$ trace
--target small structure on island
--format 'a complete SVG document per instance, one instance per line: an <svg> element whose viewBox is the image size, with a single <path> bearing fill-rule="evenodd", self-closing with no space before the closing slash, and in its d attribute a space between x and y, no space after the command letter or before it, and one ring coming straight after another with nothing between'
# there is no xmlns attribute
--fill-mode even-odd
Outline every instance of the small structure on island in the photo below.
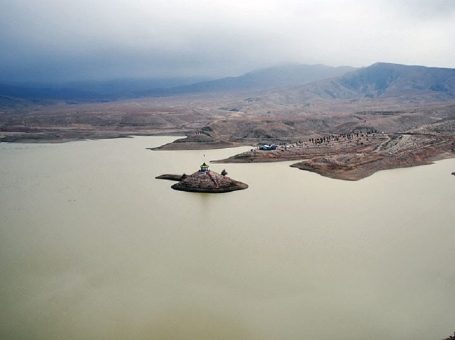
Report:
<svg viewBox="0 0 455 340"><path fill-rule="evenodd" d="M248 188L247 184L228 178L226 170L223 170L221 174L210 170L208 165L204 162L200 167L200 169L191 175L175 175L167 174L156 177L158 179L167 179L177 181L179 182L171 186L174 190L193 192L216 193L220 193L241 190Z"/></svg>
<svg viewBox="0 0 455 340"><path fill-rule="evenodd" d="M200 172L205 172L209 171L209 166L204 162L200 167Z"/></svg>

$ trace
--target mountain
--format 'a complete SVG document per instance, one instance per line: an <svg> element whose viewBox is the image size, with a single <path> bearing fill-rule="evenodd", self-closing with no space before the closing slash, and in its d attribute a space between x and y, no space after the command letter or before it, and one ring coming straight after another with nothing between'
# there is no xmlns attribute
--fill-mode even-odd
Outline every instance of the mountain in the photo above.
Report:
<svg viewBox="0 0 455 340"><path fill-rule="evenodd" d="M135 80L120 80L100 82L84 82L60 84L0 84L0 96L4 96L40 100L47 99L101 101L105 101L128 98L170 96L207 93L227 93L251 91L258 91L281 87L302 85L319 80L339 76L354 69L350 67L333 67L322 65L312 65L288 64L254 71L235 77L229 77L208 81L198 78Z"/></svg>
<svg viewBox="0 0 455 340"><path fill-rule="evenodd" d="M287 64L253 71L240 76L223 78L170 89L166 92L169 94L181 94L211 92L234 92L257 91L286 87L304 85L316 81L329 78L338 77L356 68L346 66L334 67L323 65Z"/></svg>
<svg viewBox="0 0 455 340"><path fill-rule="evenodd" d="M421 66L412 66L384 63L376 63L369 67L361 69L341 77L340 82L344 86L368 97L396 97L405 95L424 94L430 94L432 93L450 97L455 96L455 69L427 67Z"/></svg>
<svg viewBox="0 0 455 340"><path fill-rule="evenodd" d="M293 89L294 96L304 99L321 99L325 100L336 99L348 99L352 100L370 98L384 99L391 98L414 100L455 100L455 69L418 66L412 66L387 63L377 63L370 66L352 71L334 79L325 80L311 83L304 86Z"/></svg>
<svg viewBox="0 0 455 340"><path fill-rule="evenodd" d="M192 94L256 94L267 99L281 98L281 103L300 103L315 100L331 101L340 99L344 100L379 99L394 98L411 101L445 101L455 99L455 69L403 65L387 63L377 63L370 66L358 69L347 67L334 67L319 65L287 64L253 71L240 76L207 81L195 78L132 80L121 80L98 82L85 82L61 84L0 84L0 97L4 103L13 98L40 100L93 101L109 101L121 99L144 97L177 96Z"/></svg>

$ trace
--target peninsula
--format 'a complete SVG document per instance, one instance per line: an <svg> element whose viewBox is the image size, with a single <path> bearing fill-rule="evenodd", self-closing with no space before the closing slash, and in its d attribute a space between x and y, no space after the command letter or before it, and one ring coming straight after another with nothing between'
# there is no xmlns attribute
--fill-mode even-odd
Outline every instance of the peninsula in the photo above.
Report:
<svg viewBox="0 0 455 340"><path fill-rule="evenodd" d="M314 172L324 176L336 179L355 181L369 176L378 171L383 170L429 164L437 160L454 157L455 153L455 136L441 133L436 135L418 131L390 134L381 133L373 129L360 129L348 134L332 134L293 143L283 143L272 149L262 147L254 148L249 151L215 162L220 163L249 163L287 161L297 161L290 166L304 170Z"/></svg>
<svg viewBox="0 0 455 340"><path fill-rule="evenodd" d="M209 166L204 162L199 168L201 169L190 175L176 175L166 174L155 177L158 179L164 179L177 181L179 182L171 186L174 190L191 192L210 193L222 193L245 189L249 188L247 184L234 180L227 176L227 172L223 170L222 174L209 170Z"/></svg>

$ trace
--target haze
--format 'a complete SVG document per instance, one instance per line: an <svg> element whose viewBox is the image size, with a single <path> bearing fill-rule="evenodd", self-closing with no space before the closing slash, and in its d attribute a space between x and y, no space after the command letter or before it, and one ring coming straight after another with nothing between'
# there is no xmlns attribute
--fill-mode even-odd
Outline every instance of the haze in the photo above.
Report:
<svg viewBox="0 0 455 340"><path fill-rule="evenodd" d="M409 1L376 0L365 2L349 0L344 1L252 0L235 1L221 0L154 0L150 1L132 0L82 0L76 1L48 0L34 1L18 0L12 1L0 0L0 82L30 81L47 82L51 81L100 80L119 78L219 77L238 74L262 67L283 63L294 63L363 66L379 61L455 68L455 2L450 0L423 0Z"/></svg>

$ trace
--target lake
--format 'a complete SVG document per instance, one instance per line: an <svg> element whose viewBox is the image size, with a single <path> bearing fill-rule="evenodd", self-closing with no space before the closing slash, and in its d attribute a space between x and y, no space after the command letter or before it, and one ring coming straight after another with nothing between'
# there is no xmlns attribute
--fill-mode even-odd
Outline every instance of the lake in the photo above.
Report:
<svg viewBox="0 0 455 340"><path fill-rule="evenodd" d="M200 151L152 151L145 149L171 141L171 137L134 137L136 138L74 142L59 144L0 144L0 339L11 339L350 339L443 339L455 331L454 307L455 303L455 175L455 159L441 161L432 165L384 171L357 182L335 180L289 167L290 162L262 164L211 164L211 169L218 172L226 169L232 178L249 184L249 189L225 194L202 194L173 191L170 182L153 178L164 173L193 173L203 161L225 158L248 148Z"/></svg>

